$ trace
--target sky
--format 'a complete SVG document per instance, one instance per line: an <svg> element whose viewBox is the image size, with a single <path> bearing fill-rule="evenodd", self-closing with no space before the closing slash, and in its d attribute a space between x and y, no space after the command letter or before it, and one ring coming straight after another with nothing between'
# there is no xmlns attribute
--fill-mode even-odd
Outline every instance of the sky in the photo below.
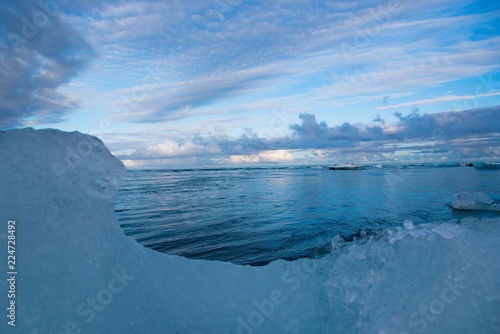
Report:
<svg viewBox="0 0 500 334"><path fill-rule="evenodd" d="M500 156L500 5L495 1L432 0L342 1L269 0L265 1L224 0L157 1L37 0L2 0L0 8L0 129L31 127L36 129L49 128L87 133L97 136L130 168L247 165L323 165L351 161L359 163L392 163L498 161Z"/></svg>

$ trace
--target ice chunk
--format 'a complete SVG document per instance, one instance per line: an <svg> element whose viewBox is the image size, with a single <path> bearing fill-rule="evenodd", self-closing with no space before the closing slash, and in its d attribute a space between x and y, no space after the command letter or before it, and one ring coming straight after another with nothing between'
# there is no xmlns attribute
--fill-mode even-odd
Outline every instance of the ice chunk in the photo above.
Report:
<svg viewBox="0 0 500 334"><path fill-rule="evenodd" d="M460 210L475 210L496 211L500 211L500 206L492 199L487 195L481 192L474 192L460 191L453 194L454 200L450 205L453 209Z"/></svg>

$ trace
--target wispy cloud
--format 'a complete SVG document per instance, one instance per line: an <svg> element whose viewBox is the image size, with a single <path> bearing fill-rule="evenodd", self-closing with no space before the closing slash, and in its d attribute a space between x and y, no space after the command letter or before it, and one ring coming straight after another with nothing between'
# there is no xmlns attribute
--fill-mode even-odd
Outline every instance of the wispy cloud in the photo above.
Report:
<svg viewBox="0 0 500 334"><path fill-rule="evenodd" d="M209 76L180 83L173 87L167 88L160 84L152 90L144 92L144 98L137 98L137 101L123 101L124 104L130 103L126 113L117 114L116 117L123 119L130 122L157 122L163 120L181 119L192 115L190 109L218 101L224 97L243 95L251 90L255 90L259 85L260 82L272 80L274 76L283 75L290 70L283 66L265 66L262 67L228 73ZM133 103L135 102L140 105L140 108L134 108ZM140 86L129 90L133 92L141 87Z"/></svg>
<svg viewBox="0 0 500 334"><path fill-rule="evenodd" d="M397 109L397 108L417 106L428 104L433 104L443 102L450 102L457 101L466 100L496 96L500 95L500 92L492 92L490 93L473 95L463 96L452 96L452 95L433 98L431 99L422 100L411 102L401 103L401 104L385 106L376 108L376 110Z"/></svg>

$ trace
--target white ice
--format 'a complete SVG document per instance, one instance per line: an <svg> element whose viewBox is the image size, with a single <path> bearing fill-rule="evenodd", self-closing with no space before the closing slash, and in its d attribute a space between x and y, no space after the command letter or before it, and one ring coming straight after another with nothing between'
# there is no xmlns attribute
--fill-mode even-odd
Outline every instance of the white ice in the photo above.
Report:
<svg viewBox="0 0 500 334"><path fill-rule="evenodd" d="M485 211L500 211L500 206L498 203L494 203L494 200L487 195L481 192L475 192L459 191L453 194L454 200L450 205L453 209L460 210L467 210L472 211L476 210Z"/></svg>

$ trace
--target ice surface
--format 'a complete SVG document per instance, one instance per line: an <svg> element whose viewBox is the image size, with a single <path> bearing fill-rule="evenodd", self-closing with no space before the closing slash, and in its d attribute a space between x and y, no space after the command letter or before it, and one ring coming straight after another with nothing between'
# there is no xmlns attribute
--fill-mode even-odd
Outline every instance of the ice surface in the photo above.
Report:
<svg viewBox="0 0 500 334"><path fill-rule="evenodd" d="M500 219L466 219L459 222L432 223L415 226L409 221L401 227L349 243L336 239L329 256L317 260L277 261L263 267L239 266L227 263L189 260L181 257L165 255L146 248L124 235L114 216L114 196L125 175L125 168L98 139L87 135L49 130L22 129L0 133L0 220L5 229L0 232L1 248L6 248L6 222L15 218L17 229L17 320L15 329L8 325L4 315L0 327L2 333L329 333L498 333L500 308L499 255ZM0 303L7 306L7 281L0 282ZM4 250L0 262L1 268L7 268L7 257Z"/></svg>
<svg viewBox="0 0 500 334"><path fill-rule="evenodd" d="M487 195L483 193L479 192L474 192L460 191L453 194L454 200L450 205L453 209L460 210L472 210L495 211L500 211L500 205L497 203Z"/></svg>

